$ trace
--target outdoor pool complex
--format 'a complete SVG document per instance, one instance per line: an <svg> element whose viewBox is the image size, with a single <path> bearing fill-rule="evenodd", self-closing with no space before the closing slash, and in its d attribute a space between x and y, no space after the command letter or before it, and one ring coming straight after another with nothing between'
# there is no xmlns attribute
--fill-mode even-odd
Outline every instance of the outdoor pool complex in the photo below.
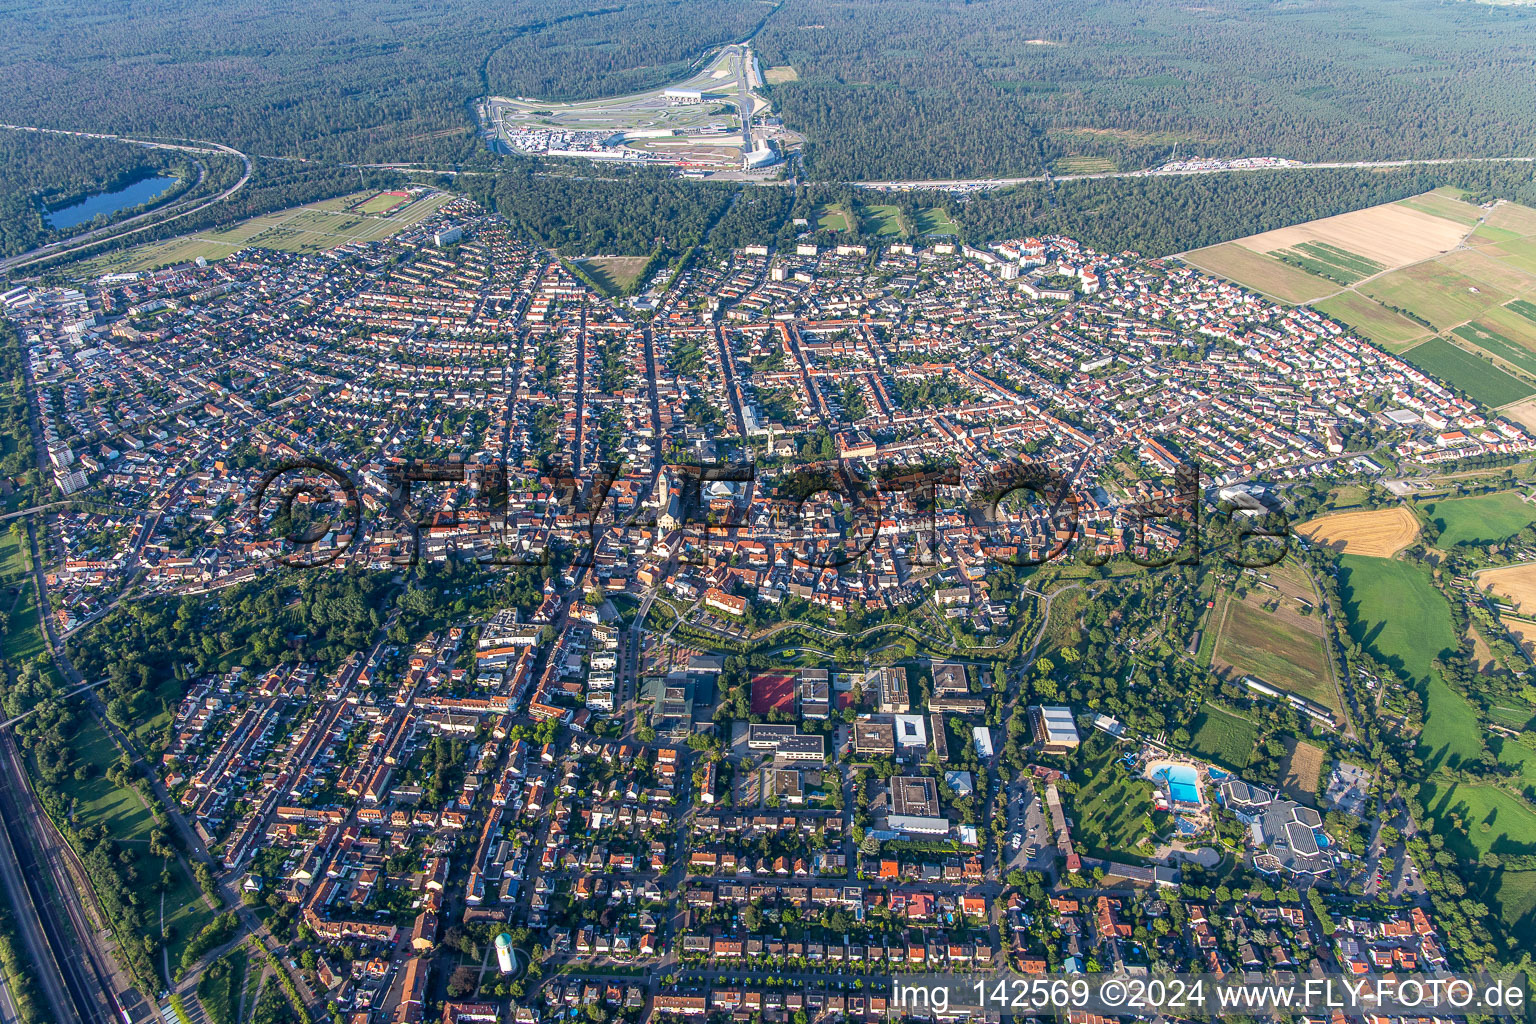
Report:
<svg viewBox="0 0 1536 1024"><path fill-rule="evenodd" d="M1198 805L1202 803L1199 785L1199 778L1197 770L1191 766L1183 764L1164 764L1153 771L1152 777L1166 784L1171 800L1180 803Z"/></svg>

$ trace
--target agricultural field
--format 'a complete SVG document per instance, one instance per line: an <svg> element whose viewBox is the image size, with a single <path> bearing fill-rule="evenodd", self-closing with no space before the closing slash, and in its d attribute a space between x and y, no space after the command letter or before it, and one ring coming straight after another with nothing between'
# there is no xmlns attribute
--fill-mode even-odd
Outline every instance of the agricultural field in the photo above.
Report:
<svg viewBox="0 0 1536 1024"><path fill-rule="evenodd" d="M1191 734L1190 750L1222 766L1239 771L1249 765L1257 739L1257 726L1251 719L1217 705L1208 703L1203 705L1188 727Z"/></svg>
<svg viewBox="0 0 1536 1024"><path fill-rule="evenodd" d="M389 216L370 216L348 211L347 207L367 197L363 194L334 199L259 216L228 228L201 232L113 252L79 263L73 270L83 276L152 269L202 258L215 261L247 247L256 246L297 253L312 253L352 243L382 240L422 221L454 197L449 192L428 194Z"/></svg>
<svg viewBox="0 0 1536 1024"><path fill-rule="evenodd" d="M1454 190L1441 189L1402 200L1397 205L1421 212L1447 219L1467 227L1477 224L1481 216L1481 209L1473 204L1463 201Z"/></svg>
<svg viewBox="0 0 1536 1024"><path fill-rule="evenodd" d="M579 261L577 265L586 272L600 288L612 296L632 294L640 282L640 278L651 261L649 256L598 256Z"/></svg>
<svg viewBox="0 0 1536 1024"><path fill-rule="evenodd" d="M1431 330L1353 291L1344 291L1329 298L1313 304L1313 308L1348 327L1360 335L1389 350L1396 351L1429 335Z"/></svg>
<svg viewBox="0 0 1536 1024"><path fill-rule="evenodd" d="M1400 202L1386 204L1258 234L1236 240L1236 244L1258 253L1296 249L1309 243L1321 243L1322 251L1344 255L1335 259L1351 258L1363 267L1397 268L1448 252L1460 244L1468 233L1469 225ZM1414 198L1437 204L1445 200L1436 196Z"/></svg>
<svg viewBox="0 0 1536 1024"><path fill-rule="evenodd" d="M1117 744L1102 735L1089 736L1080 749L1080 771L1072 772L1077 792L1068 795L1069 812L1074 822L1074 838L1091 852L1117 856L1133 853L1141 841L1153 834L1152 783L1133 775L1115 761L1119 751Z"/></svg>
<svg viewBox="0 0 1536 1024"><path fill-rule="evenodd" d="M1354 511L1331 514L1308 521L1295 529L1295 533L1312 543L1329 547L1346 554L1388 558L1412 544L1419 534L1418 520L1407 509L1400 506L1386 509Z"/></svg>
<svg viewBox="0 0 1536 1024"><path fill-rule="evenodd" d="M1318 615L1303 615L1298 600L1316 608L1318 599L1309 586L1271 575L1276 591L1251 582L1246 597L1230 596L1225 603L1214 646L1211 667L1222 677L1236 680L1248 674L1273 687L1300 695L1342 715Z"/></svg>
<svg viewBox="0 0 1536 1024"><path fill-rule="evenodd" d="M1507 301L1515 296L1495 289L1488 282L1472 278L1459 270L1433 260L1412 265L1374 279L1359 288L1362 293L1390 307L1406 309L1443 331L1473 319L1484 310Z"/></svg>
<svg viewBox="0 0 1536 1024"><path fill-rule="evenodd" d="M1287 249L1272 251L1269 255L1290 265L1297 266L1312 274L1342 284L1349 285L1382 272L1387 269L1384 265L1351 252L1332 244L1320 241L1302 241Z"/></svg>
<svg viewBox="0 0 1536 1024"><path fill-rule="evenodd" d="M1316 807L1316 798L1325 762L1325 749L1308 742L1289 737L1284 741L1287 751L1281 765L1281 791L1287 798Z"/></svg>
<svg viewBox="0 0 1536 1024"><path fill-rule="evenodd" d="M1520 492L1508 491L1470 497L1440 501L1425 505L1424 509L1440 534L1435 545L1443 549L1461 544L1493 543L1511 536L1536 521L1536 504L1526 501Z"/></svg>
<svg viewBox="0 0 1536 1024"><path fill-rule="evenodd" d="M1515 607L1519 612L1536 615L1536 565L1527 564L1484 570L1475 576L1479 588L1492 593Z"/></svg>
<svg viewBox="0 0 1536 1024"><path fill-rule="evenodd" d="M1536 394L1536 386L1530 385L1499 368L1486 358L1463 349L1441 338L1434 338L1400 354L1404 359L1425 372L1447 382L1481 404L1495 408L1517 402Z"/></svg>
<svg viewBox="0 0 1536 1024"><path fill-rule="evenodd" d="M1452 335L1461 341L1493 357L1511 370L1521 372L1527 375L1536 376L1536 352L1523 343L1505 335L1491 323L1499 314L1510 315L1499 306L1485 311L1482 318L1453 329ZM1507 330L1507 325L1497 325Z"/></svg>
<svg viewBox="0 0 1536 1024"><path fill-rule="evenodd" d="M1179 258L1192 266L1279 300L1291 303L1306 303L1338 291L1340 285L1313 276L1298 268L1290 266L1273 257L1254 251L1235 242L1228 242L1182 254Z"/></svg>

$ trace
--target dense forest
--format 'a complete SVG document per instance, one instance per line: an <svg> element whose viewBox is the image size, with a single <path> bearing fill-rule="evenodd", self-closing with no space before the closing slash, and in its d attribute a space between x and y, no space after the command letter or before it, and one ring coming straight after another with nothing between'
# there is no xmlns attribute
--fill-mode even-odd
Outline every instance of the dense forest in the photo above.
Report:
<svg viewBox="0 0 1536 1024"><path fill-rule="evenodd" d="M1411 0L1276 4L1252 0L1196 8L1175 0L1059 5L1033 0L781 0L641 0L599 7L574 0L518 0L492 5L446 0L425 7L407 0L252 4L238 0L158 0L117 8L45 0L8 15L0 47L0 121L210 139L259 155L354 161L493 162L476 137L468 99L491 92L565 99L615 94L674 81L719 43L751 37L765 64L793 64L799 79L772 88L787 123L810 136L808 171L820 179L949 176L1036 171L1075 156L1135 167L1180 155L1275 154L1314 159L1501 155L1523 151L1536 118L1536 13L1524 7Z"/></svg>
<svg viewBox="0 0 1536 1024"><path fill-rule="evenodd" d="M967 176L1038 171L1068 156L1093 156L1123 167L1143 167L1179 155L1278 155L1315 160L1524 154L1536 116L1536 14L1524 7L1371 0L1281 5L1250 0L1200 8L1175 0L1128 0L1067 5L1015 0L936 4L917 0L787 0L754 41L766 64L793 64L800 78L772 90L787 123L809 134L811 176L824 179Z"/></svg>
<svg viewBox="0 0 1536 1024"><path fill-rule="evenodd" d="M0 131L0 255L8 256L41 245L60 235L69 235L85 229L86 225L55 233L44 223L44 212L91 193L115 190L156 172L185 175L186 182L192 180L184 154L116 142L28 132Z"/></svg>

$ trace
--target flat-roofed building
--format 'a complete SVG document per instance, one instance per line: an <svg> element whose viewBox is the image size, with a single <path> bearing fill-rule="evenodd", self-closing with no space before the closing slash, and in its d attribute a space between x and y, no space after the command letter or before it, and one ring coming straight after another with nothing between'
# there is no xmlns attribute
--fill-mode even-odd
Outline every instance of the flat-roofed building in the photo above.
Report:
<svg viewBox="0 0 1536 1024"><path fill-rule="evenodd" d="M1063 706L1051 706L1036 705L1028 707L1028 715L1034 739L1045 753L1055 754L1064 753L1078 746L1081 741L1074 722L1071 709Z"/></svg>
<svg viewBox="0 0 1536 1024"><path fill-rule="evenodd" d="M874 693L877 697L880 711L887 713L907 713L910 709L910 699L906 673L904 668L897 666L884 666L867 671L865 676L864 685L866 691Z"/></svg>
<svg viewBox="0 0 1536 1024"><path fill-rule="evenodd" d="M890 779L891 811L892 816L911 817L937 817L940 812L937 784L934 779L924 776L895 776Z"/></svg>

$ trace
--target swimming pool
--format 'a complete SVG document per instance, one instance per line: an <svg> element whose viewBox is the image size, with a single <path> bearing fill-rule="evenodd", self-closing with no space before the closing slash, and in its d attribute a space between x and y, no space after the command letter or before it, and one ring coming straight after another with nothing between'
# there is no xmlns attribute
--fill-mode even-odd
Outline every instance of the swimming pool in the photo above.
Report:
<svg viewBox="0 0 1536 1024"><path fill-rule="evenodd" d="M1152 778L1162 782L1167 786L1171 800L1178 803L1198 805L1202 803L1197 770L1188 764L1168 763L1157 767L1152 774Z"/></svg>

